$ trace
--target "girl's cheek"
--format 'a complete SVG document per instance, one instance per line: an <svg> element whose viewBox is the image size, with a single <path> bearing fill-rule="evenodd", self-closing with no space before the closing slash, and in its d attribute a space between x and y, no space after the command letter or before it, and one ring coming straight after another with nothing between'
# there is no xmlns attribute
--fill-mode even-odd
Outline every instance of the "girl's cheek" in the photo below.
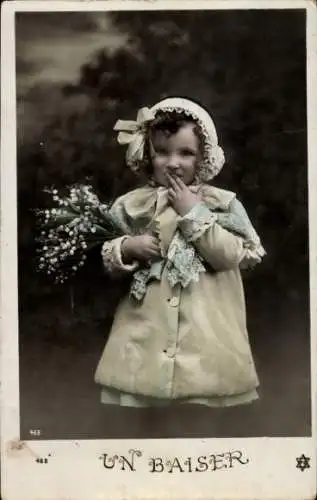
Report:
<svg viewBox="0 0 317 500"><path fill-rule="evenodd" d="M164 159L165 158L160 157L162 158L157 158L154 160L154 164L155 164L157 168L163 168L166 162Z"/></svg>
<svg viewBox="0 0 317 500"><path fill-rule="evenodd" d="M186 166L187 168L192 170L192 169L196 170L197 163L195 159L190 159L186 162Z"/></svg>

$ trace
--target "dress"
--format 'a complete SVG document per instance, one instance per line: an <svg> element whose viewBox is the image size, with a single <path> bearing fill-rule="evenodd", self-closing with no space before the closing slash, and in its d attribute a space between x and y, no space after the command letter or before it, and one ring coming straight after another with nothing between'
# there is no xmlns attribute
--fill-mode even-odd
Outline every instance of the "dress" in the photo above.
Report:
<svg viewBox="0 0 317 500"><path fill-rule="evenodd" d="M261 261L264 251L256 234L250 223L252 238L244 238L222 227L217 221L217 212L226 214L236 197L234 193L207 185L201 185L202 203L183 217L178 216L168 202L166 189L147 186L130 192L118 199L113 206L114 213L121 217L125 224L132 227L140 223L155 227L160 240L162 256L166 257L175 235L179 234L195 251L204 268L194 272L191 280L183 287L179 282L172 286L170 272L164 258L160 275L149 279L146 286L146 292L139 302L129 295L122 298L116 311L110 334L95 373L95 382L101 386L101 402L133 406L161 405L173 402L205 404L211 406L228 406L252 401L258 397L256 389L259 383L250 347L246 325L245 301L240 268L251 266ZM124 265L121 259L120 248L122 237L103 244L104 267L112 274L135 273L139 264Z"/></svg>

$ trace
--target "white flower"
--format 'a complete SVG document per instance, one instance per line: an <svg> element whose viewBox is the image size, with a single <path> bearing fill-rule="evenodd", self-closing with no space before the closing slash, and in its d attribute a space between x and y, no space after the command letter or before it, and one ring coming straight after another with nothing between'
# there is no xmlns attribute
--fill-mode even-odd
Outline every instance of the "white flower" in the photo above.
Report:
<svg viewBox="0 0 317 500"><path fill-rule="evenodd" d="M73 187L70 191L70 196L72 201L78 201L78 194L76 189L74 188Z"/></svg>

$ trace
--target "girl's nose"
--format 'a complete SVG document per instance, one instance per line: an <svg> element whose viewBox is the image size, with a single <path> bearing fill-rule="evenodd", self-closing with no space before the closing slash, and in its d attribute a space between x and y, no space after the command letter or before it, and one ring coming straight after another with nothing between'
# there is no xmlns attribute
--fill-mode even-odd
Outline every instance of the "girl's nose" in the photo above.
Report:
<svg viewBox="0 0 317 500"><path fill-rule="evenodd" d="M172 170L176 170L179 166L179 164L178 159L176 155L171 155L168 157L167 164L167 168Z"/></svg>

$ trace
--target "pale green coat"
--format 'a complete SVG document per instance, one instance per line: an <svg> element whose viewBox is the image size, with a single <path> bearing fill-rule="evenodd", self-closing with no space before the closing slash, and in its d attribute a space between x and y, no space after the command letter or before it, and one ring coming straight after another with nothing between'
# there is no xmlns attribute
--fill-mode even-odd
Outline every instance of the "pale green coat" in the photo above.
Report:
<svg viewBox="0 0 317 500"><path fill-rule="evenodd" d="M166 253L174 234L178 230L193 243L199 254L203 257L207 272L200 274L199 282L191 282L185 289L178 285L170 289L164 270L160 281L154 280L149 283L142 303L138 305L128 296L123 297L117 309L109 337L95 374L95 381L102 386L102 402L134 405L155 404L173 400L201 403L217 406L243 403L257 398L258 379L251 352L246 325L245 301L240 268L260 262L263 251L260 243L247 241L223 228L215 221L207 225L187 216L180 218L168 204L166 189L145 187L133 191L119 198L113 208L123 214L127 223L131 225L141 218L155 226L159 233L163 257ZM130 273L138 267L137 262L129 266L122 264L120 249L122 238L105 243L103 250L104 263L109 272ZM228 210L229 204L236 197L234 193L203 184L201 188L203 203L213 210Z"/></svg>

